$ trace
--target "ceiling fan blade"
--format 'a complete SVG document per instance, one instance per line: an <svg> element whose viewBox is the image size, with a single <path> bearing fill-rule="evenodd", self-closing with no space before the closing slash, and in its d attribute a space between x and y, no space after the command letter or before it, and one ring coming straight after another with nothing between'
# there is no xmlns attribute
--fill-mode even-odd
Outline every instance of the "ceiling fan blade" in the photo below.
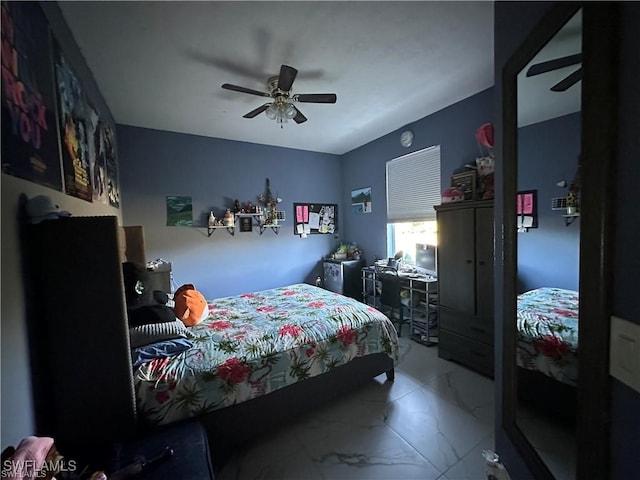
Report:
<svg viewBox="0 0 640 480"><path fill-rule="evenodd" d="M582 79L582 68L580 68L574 72L558 83L550 88L551 91L560 92L565 91Z"/></svg>
<svg viewBox="0 0 640 480"><path fill-rule="evenodd" d="M581 63L582 59L582 53L571 55L547 61L532 65L527 71L526 76L528 77L544 73L558 69Z"/></svg>
<svg viewBox="0 0 640 480"><path fill-rule="evenodd" d="M295 117L292 119L298 124L303 123L307 121L308 119L295 107L294 107L296 111L297 112Z"/></svg>
<svg viewBox="0 0 640 480"><path fill-rule="evenodd" d="M251 94L259 96L267 97L271 97L272 96L268 93L255 90L244 87L234 85L226 83L222 85L222 88L243 93Z"/></svg>
<svg viewBox="0 0 640 480"><path fill-rule="evenodd" d="M251 111L244 115L243 114L243 118L253 118L255 117L266 110L271 104L272 103L267 103Z"/></svg>
<svg viewBox="0 0 640 480"><path fill-rule="evenodd" d="M288 92L291 90L294 81L297 75L298 71L294 68L283 64L281 67L280 73L278 81L278 88L283 91Z"/></svg>
<svg viewBox="0 0 640 480"><path fill-rule="evenodd" d="M294 100L299 102L314 103L336 103L337 99L337 95L332 93L325 93L321 94L299 94L294 96Z"/></svg>

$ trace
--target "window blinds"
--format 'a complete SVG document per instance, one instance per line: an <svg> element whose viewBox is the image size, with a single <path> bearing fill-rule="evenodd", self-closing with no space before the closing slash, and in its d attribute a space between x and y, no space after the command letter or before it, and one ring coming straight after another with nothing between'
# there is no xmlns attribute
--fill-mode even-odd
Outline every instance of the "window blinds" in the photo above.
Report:
<svg viewBox="0 0 640 480"><path fill-rule="evenodd" d="M436 213L433 207L441 203L440 168L440 145L431 147L407 154L389 161L386 164L387 218L389 222L401 222L435 220Z"/></svg>

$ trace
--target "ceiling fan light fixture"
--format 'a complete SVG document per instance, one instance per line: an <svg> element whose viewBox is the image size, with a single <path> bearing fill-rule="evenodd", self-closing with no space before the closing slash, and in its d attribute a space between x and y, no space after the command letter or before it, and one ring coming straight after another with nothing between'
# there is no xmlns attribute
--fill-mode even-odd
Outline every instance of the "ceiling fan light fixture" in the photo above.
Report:
<svg viewBox="0 0 640 480"><path fill-rule="evenodd" d="M292 119L296 116L297 112L297 111L293 105L287 102L284 106L284 114L287 119Z"/></svg>
<svg viewBox="0 0 640 480"><path fill-rule="evenodd" d="M272 120L276 119L278 115L278 109L277 104L273 103L266 109L265 113L268 118Z"/></svg>
<svg viewBox="0 0 640 480"><path fill-rule="evenodd" d="M264 97L272 97L273 103L266 103L244 115L243 118L254 118L263 112L271 120L275 120L281 126L289 120L293 120L297 125L307 121L305 115L293 105L294 102L317 103L336 103L337 97L335 93L306 94L291 95L291 90L298 71L294 68L287 65L282 65L279 76L270 77L267 81L268 93L244 87L226 83L221 86L225 89Z"/></svg>

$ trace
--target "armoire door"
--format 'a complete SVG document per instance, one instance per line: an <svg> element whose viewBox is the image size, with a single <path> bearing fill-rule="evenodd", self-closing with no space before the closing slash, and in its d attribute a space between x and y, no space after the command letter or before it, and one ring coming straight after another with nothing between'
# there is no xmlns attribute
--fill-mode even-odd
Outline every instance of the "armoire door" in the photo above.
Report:
<svg viewBox="0 0 640 480"><path fill-rule="evenodd" d="M475 231L476 245L476 315L484 319L490 319L492 324L494 311L493 300L494 287L493 284L494 245L493 208L476 208L475 213L476 227Z"/></svg>
<svg viewBox="0 0 640 480"><path fill-rule="evenodd" d="M439 302L441 306L453 308L457 310L471 315L475 315L475 281L474 210L469 208L438 212L438 264Z"/></svg>

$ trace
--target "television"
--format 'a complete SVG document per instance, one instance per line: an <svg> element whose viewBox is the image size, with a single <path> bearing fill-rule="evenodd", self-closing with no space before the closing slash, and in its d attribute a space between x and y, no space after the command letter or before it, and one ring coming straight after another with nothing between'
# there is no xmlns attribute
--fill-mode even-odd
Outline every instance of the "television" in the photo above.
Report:
<svg viewBox="0 0 640 480"><path fill-rule="evenodd" d="M437 277L437 249L435 245L431 245L418 243L416 245L416 269L420 273Z"/></svg>

